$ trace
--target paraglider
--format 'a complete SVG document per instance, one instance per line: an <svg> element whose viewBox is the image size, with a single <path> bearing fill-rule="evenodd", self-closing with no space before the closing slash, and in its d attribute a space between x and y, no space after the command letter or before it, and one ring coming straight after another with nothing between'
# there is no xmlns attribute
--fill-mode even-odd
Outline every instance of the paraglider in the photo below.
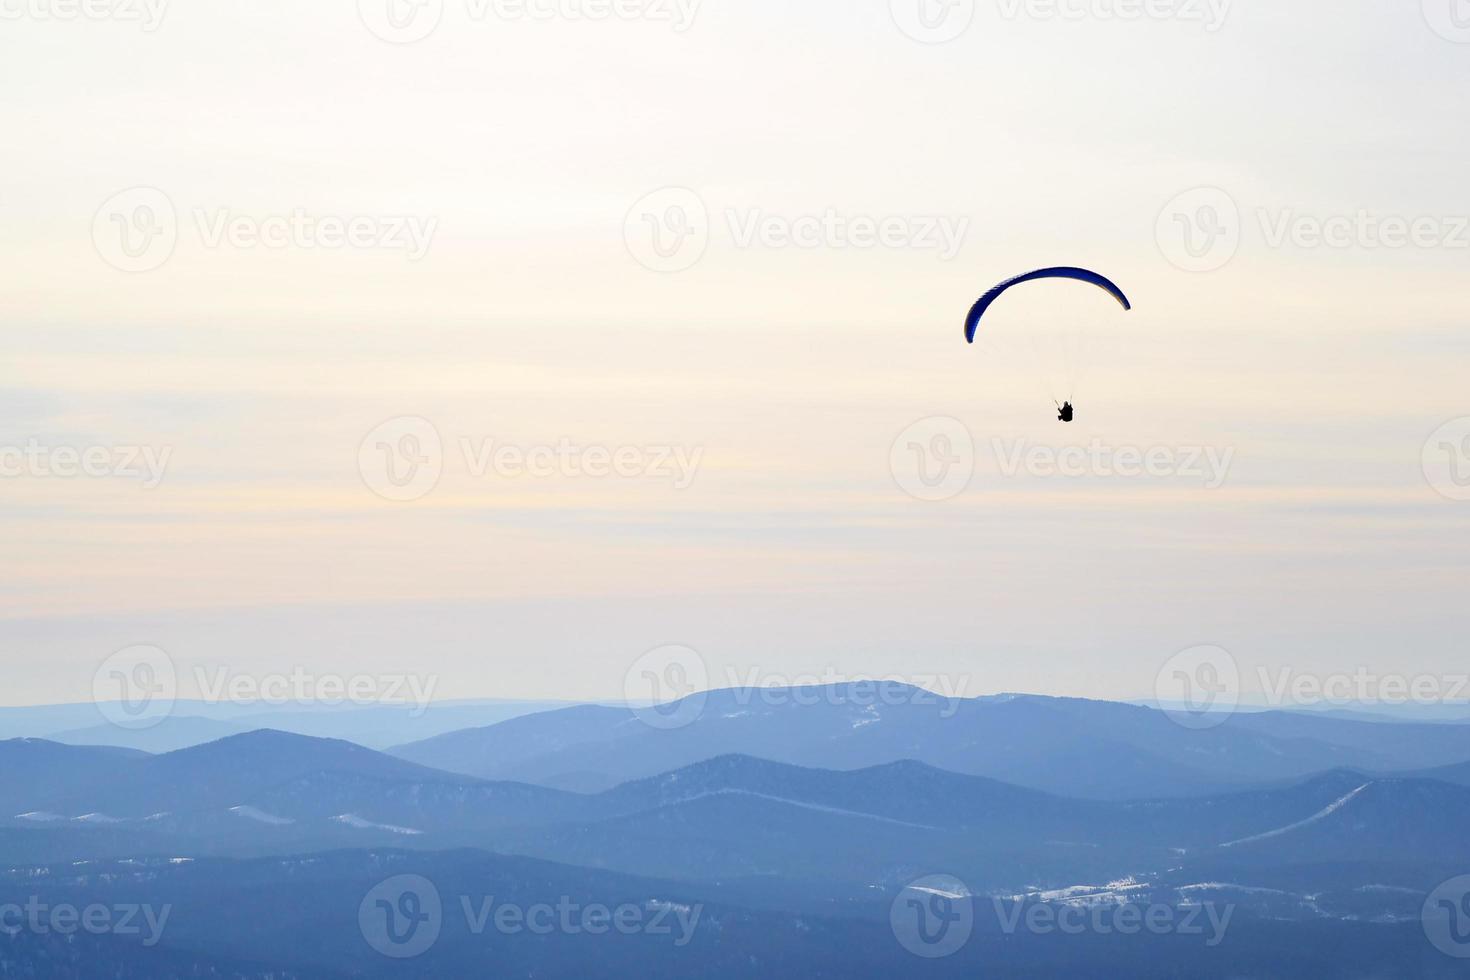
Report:
<svg viewBox="0 0 1470 980"><path fill-rule="evenodd" d="M972 306L966 319L965 330L967 342L973 344L982 319L995 301L1012 287L1031 281L1045 279L1070 279L1093 285L1109 293L1125 311L1131 310L1131 303L1121 289L1108 278L1090 270L1077 267L1051 267L1030 272L1008 279L989 290ZM1074 417L1073 405L1068 401L1058 407L1058 420L1064 422L1071 422Z"/></svg>

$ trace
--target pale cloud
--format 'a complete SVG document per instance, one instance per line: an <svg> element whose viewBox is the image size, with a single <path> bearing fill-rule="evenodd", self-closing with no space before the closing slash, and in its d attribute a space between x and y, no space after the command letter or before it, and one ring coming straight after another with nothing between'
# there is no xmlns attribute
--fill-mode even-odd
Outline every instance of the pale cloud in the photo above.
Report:
<svg viewBox="0 0 1470 980"><path fill-rule="evenodd" d="M1019 688L1126 696L1151 689L1151 666L1179 647L1233 638L1244 660L1397 651L1433 660L1457 631L1467 518L1424 480L1423 441L1447 419L1466 415L1464 253L1448 249L1327 249L1272 242L1257 213L1441 215L1461 212L1468 132L1445 115L1445 96L1470 82L1464 51L1432 34L1413 5L1331 11L1234 4L1216 32L1184 24L979 19L968 35L935 48L905 38L881 3L704 5L685 33L643 24L450 24L415 46L383 45L345 4L228 3L170 12L152 33L112 34L116 24L8 23L3 72L26 96L0 102L7 163L0 181L0 251L7 263L0 444L168 450L163 479L0 479L0 651L17 701L85 693L88 662L155 633L183 644L182 659L344 656L338 616L385 627L351 634L353 656L394 658L419 630L422 656L477 693L605 696L621 688L613 662L669 640L759 651L796 671L838 662L881 673L917 647L949 666L984 663L984 690ZM1007 476L989 448L998 437L1035 446L1207 447L1231 455L1223 482ZM732 237L723 215L759 213L786 223L831 210L848 218L944 216L966 229L948 262L929 249L766 248ZM316 216L412 217L435 232L421 250L242 247L198 233L195 211L264 220L300 210ZM682 449L688 478L507 477L468 465L461 445ZM632 204L663 186L692 188L712 217L707 251L688 271L660 276L637 264L623 235ZM958 420L980 450L968 488L940 504L917 501L896 484L889 453L898 432L931 415ZM179 216L177 245L158 269L130 274L108 265L90 233L100 204L134 185L163 190ZM1214 273L1183 272L1154 238L1162 207L1200 185L1225 189L1243 217L1237 254ZM359 472L361 442L387 419L429 419L446 449L433 491L404 504L377 497ZM1060 261L1104 266L1135 299L1128 315L1082 292L1037 290L998 310L977 346L963 344L960 319L976 293L1007 274ZM1075 324L1093 346L1072 429L1052 421L1056 360L1036 359L1033 337L1069 343ZM437 601L461 604L434 630ZM497 650L473 654L496 622Z"/></svg>

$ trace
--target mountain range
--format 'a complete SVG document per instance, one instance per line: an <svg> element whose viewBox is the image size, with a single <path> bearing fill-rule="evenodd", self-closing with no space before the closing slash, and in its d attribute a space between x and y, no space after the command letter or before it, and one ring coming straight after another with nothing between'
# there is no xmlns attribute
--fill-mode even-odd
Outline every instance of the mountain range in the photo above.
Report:
<svg viewBox="0 0 1470 980"><path fill-rule="evenodd" d="M580 706L528 715L495 725L449 733L388 749L390 754L436 769L489 779L507 779L584 792L599 791L726 754L745 754L812 768L852 769L905 760L1069 796L1113 800L1210 794L1342 768L1389 773L1459 763L1470 758L1470 726L1357 721L1288 712L1239 713L1218 726L1197 730L1179 725L1161 710L1108 702L1012 695L950 700L905 685L843 685L794 691L725 690L698 695L698 705L676 704L666 709L667 717L693 719L676 729L650 725L628 708Z"/></svg>
<svg viewBox="0 0 1470 980"><path fill-rule="evenodd" d="M963 976L1008 965L1003 975L1271 976L1309 934L1330 947L1330 976L1449 975L1450 960L1425 947L1419 909L1437 885L1470 869L1470 726L1346 718L1326 713L1242 713L1213 728L1192 731L1152 707L1022 696L946 701L909 688L840 686L799 691L716 692L659 713L586 704L519 716L377 751L352 741L260 728L161 753L27 737L0 742L0 885L71 901L150 901L177 909L165 943L151 957L109 935L58 946L49 936L0 934L0 974L146 976L376 976L457 975L489 956L504 972L567 975L621 966L644 975L748 976L753 969L817 976L885 976L911 972L915 959L895 946L888 915L907 883L939 872L963 881L977 936L960 955L926 967L925 975ZM397 965L364 946L357 904L376 883L399 872L425 875L447 894L615 902L706 911L693 941L673 952L637 937L613 944L490 935L444 921L445 935L423 958ZM1144 946L1092 934L1049 941L996 926L1032 908L1091 910L1137 905L1179 910L1228 907L1237 916L1227 941L1204 957L1180 937L1151 936Z"/></svg>

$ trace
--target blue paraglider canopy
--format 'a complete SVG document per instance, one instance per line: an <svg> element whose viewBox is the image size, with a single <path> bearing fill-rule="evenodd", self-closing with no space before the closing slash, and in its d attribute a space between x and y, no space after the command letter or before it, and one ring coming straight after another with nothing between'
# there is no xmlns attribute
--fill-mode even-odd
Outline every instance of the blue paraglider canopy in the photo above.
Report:
<svg viewBox="0 0 1470 980"><path fill-rule="evenodd" d="M972 307L966 321L966 337L968 342L973 343L981 319L997 298L1012 287L1032 280L1057 278L1075 280L1091 284L1105 290L1113 296L1125 310L1131 310L1131 303L1119 287L1107 278L1095 272L1077 267L1054 267L1029 272L1002 282L984 294Z"/></svg>

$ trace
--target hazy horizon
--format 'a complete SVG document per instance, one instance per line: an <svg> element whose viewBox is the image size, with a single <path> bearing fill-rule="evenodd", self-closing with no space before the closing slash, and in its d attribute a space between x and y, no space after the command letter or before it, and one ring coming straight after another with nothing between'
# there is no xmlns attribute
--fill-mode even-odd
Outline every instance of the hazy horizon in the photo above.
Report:
<svg viewBox="0 0 1470 980"><path fill-rule="evenodd" d="M1291 674L1459 677L1470 505L1456 498L1469 470L1463 168L1470 136L1453 122L1470 78L1469 49L1417 5L1366 9L1188 5L1202 17L1049 16L1036 5L980 6L969 28L944 44L924 44L887 4L695 4L691 22L502 19L449 3L439 28L413 44L387 43L351 4L305 8L230 2L167 10L157 25L22 17L6 22L8 164L0 181L0 239L13 279L1 295L0 448L21 473L0 479L0 645L8 704L85 701L113 652L144 643L164 649L184 674L224 666L240 676L433 674L441 696L590 699L621 696L644 652L675 643L699 651L711 678L864 675L965 679L967 691L1148 698L1177 651L1218 644L1239 663L1242 696ZM1014 343L1057 324L1078 324L1101 348L1076 394L1078 422L1064 429ZM960 326L972 299L1007 275L1058 262L1105 269L1135 301L1130 314L1076 286L1035 286L996 312L994 335L967 347ZM1053 475L1019 459L1092 450L1166 453L1169 475ZM962 487L916 488L908 453L972 439L974 476ZM137 475L47 476L56 448L99 449ZM376 455L420 448L432 432L434 485L397 484ZM640 237L677 205L696 220L694 252ZM294 216L366 223L362 246L333 245ZM127 245L145 227L166 232L167 253ZM625 453L628 475L587 476ZM893 245L863 237L893 219Z"/></svg>

